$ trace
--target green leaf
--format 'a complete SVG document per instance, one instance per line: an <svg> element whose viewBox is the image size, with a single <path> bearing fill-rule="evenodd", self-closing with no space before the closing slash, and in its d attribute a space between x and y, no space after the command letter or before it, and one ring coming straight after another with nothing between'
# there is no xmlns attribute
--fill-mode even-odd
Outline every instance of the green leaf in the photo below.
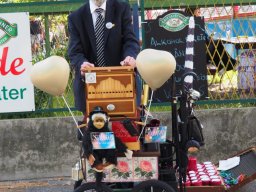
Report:
<svg viewBox="0 0 256 192"><path fill-rule="evenodd" d="M150 175L152 177L153 176L153 172L151 172L147 175Z"/></svg>
<svg viewBox="0 0 256 192"><path fill-rule="evenodd" d="M118 169L117 168L113 168L111 172L113 173L118 172Z"/></svg>
<svg viewBox="0 0 256 192"><path fill-rule="evenodd" d="M120 172L118 173L118 177L122 177L123 174Z"/></svg>
<svg viewBox="0 0 256 192"><path fill-rule="evenodd" d="M137 172L142 170L138 167L136 168L135 169L136 173Z"/></svg>

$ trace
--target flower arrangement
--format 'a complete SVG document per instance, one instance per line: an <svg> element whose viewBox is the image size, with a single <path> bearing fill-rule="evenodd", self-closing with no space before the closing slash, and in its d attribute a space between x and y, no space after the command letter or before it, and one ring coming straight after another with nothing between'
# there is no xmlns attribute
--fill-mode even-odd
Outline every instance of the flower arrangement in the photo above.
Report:
<svg viewBox="0 0 256 192"><path fill-rule="evenodd" d="M135 168L135 173L137 177L143 177L147 179L149 179L153 177L153 172L154 174L153 167L150 161L145 160L141 160L138 166L138 167Z"/></svg>
<svg viewBox="0 0 256 192"><path fill-rule="evenodd" d="M112 169L112 171L111 172L113 177L120 179L127 179L131 176L131 172L129 166L129 164L127 162L123 161L118 161L118 163L116 167Z"/></svg>

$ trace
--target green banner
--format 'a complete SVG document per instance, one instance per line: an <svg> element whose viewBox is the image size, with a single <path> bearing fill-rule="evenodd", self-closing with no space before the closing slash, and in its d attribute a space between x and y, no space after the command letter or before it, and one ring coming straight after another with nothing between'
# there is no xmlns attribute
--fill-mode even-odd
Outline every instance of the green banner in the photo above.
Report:
<svg viewBox="0 0 256 192"><path fill-rule="evenodd" d="M0 38L0 45L1 45L7 42L10 38L15 37L17 36L18 32L17 28L17 24L11 24L5 20L1 18L0 19L0 29L3 30L5 34Z"/></svg>

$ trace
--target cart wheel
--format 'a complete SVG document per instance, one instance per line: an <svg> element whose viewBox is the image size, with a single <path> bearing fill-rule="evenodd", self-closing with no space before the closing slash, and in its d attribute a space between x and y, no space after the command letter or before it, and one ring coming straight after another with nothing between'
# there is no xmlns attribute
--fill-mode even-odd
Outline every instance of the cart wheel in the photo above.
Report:
<svg viewBox="0 0 256 192"><path fill-rule="evenodd" d="M175 192L175 191L171 186L166 183L162 181L156 180L146 180L148 181L144 181L140 183L133 188L132 192Z"/></svg>
<svg viewBox="0 0 256 192"><path fill-rule="evenodd" d="M83 184L79 187L74 190L74 192L113 192L113 190L103 183L99 184L96 184L96 182L93 182L89 183L85 183Z"/></svg>

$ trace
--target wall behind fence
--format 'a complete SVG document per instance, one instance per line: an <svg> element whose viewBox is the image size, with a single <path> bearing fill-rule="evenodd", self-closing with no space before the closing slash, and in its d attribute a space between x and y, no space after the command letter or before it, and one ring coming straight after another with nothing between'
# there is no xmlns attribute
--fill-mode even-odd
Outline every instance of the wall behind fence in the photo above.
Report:
<svg viewBox="0 0 256 192"><path fill-rule="evenodd" d="M62 118L44 118L4 120L0 120L0 181L9 180L64 176L71 176L71 167L75 165L79 158L80 144L76 137L76 130L75 125L71 117L64 117ZM239 109L230 109L204 110L196 112L204 127L203 131L205 139L205 145L197 155L199 162L206 161L211 161L217 164L219 160L226 159L242 150L252 146L256 146L256 133L255 124L256 108L241 108ZM167 126L169 131L168 135L170 136L171 128L171 112L152 113L155 118L159 118L162 124ZM75 117L79 120L83 117Z"/></svg>

